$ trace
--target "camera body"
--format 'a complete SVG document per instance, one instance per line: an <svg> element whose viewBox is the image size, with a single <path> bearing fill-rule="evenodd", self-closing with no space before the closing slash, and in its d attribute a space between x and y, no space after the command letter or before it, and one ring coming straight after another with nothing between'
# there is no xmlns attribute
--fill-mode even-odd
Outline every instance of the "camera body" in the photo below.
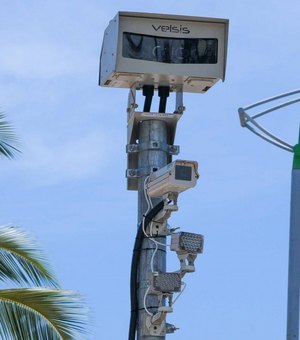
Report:
<svg viewBox="0 0 300 340"><path fill-rule="evenodd" d="M99 85L107 87L128 88L140 88L144 85L165 86L170 86L171 91L182 92L205 92L219 80L225 78L228 32L229 21L225 19L205 18L199 17L131 12L120 12L111 20L105 31L100 60L100 66Z"/></svg>
<svg viewBox="0 0 300 340"><path fill-rule="evenodd" d="M195 161L177 160L170 163L164 167L150 174L149 181L146 186L147 192L150 197L161 197L167 194L172 193L180 193L186 190L195 186L199 177L198 170L198 163Z"/></svg>

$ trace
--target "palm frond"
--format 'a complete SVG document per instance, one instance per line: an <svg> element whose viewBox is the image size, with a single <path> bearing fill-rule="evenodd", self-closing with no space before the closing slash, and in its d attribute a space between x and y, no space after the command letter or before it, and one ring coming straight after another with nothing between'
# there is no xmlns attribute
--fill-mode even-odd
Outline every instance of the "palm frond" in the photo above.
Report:
<svg viewBox="0 0 300 340"><path fill-rule="evenodd" d="M53 274L42 250L41 250L28 232L19 227L9 225L0 226L0 281L10 280L18 284L22 284L40 286L57 287L59 286L56 279Z"/></svg>
<svg viewBox="0 0 300 340"><path fill-rule="evenodd" d="M41 339L46 340L72 340L87 339L87 328L88 312L84 302L78 294L71 291L34 288L36 289L22 289L0 290L0 335L1 339L33 340Z"/></svg>
<svg viewBox="0 0 300 340"><path fill-rule="evenodd" d="M0 112L0 155L4 156L11 159L14 158L14 157L16 153L20 153L20 151L17 147L19 143L19 140L14 131L11 125L12 124L5 120L6 119L4 113Z"/></svg>

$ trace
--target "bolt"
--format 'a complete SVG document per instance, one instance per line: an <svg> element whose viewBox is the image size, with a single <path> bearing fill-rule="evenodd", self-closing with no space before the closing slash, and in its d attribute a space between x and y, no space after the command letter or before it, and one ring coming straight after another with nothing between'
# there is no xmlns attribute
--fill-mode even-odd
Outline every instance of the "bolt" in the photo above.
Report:
<svg viewBox="0 0 300 340"><path fill-rule="evenodd" d="M136 171L131 169L129 172L130 177L131 176L134 176L136 172Z"/></svg>

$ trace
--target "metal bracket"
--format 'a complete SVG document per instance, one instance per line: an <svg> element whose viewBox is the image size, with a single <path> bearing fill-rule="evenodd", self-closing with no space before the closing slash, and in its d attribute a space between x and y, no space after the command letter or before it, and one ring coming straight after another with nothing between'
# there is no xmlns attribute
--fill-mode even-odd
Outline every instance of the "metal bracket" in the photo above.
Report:
<svg viewBox="0 0 300 340"><path fill-rule="evenodd" d="M173 308L169 306L160 306L157 313L153 315L152 316L145 313L145 319L144 326L145 324L143 335L146 336L152 336L163 337L165 336L167 332L166 319L167 314L173 312Z"/></svg>
<svg viewBox="0 0 300 340"><path fill-rule="evenodd" d="M166 221L164 222L153 221L153 222L149 224L146 230L147 234L151 237L167 236L168 234L167 222Z"/></svg>
<svg viewBox="0 0 300 340"><path fill-rule="evenodd" d="M147 120L158 120L163 121L166 123L168 131L168 144L173 145L174 141L177 123L183 114L176 113L164 113L144 112L132 111L128 118L127 133L127 138L128 144L134 144L138 138L139 134L139 125L142 121Z"/></svg>
<svg viewBox="0 0 300 340"><path fill-rule="evenodd" d="M184 110L183 101L183 92L176 92L176 107L174 113L141 112L136 111L137 106L136 101L136 89L134 88L129 91L127 111L127 145L126 149L127 155L127 173L133 173L132 170L136 169L139 173L138 164L138 152L144 150L161 150L167 153L168 157L168 163L172 162L172 155L176 155L179 154L179 146L173 145L176 131L177 123L181 117ZM141 122L146 120L154 120L165 121L167 128L167 143L165 144L156 141L152 141L146 145L139 144L138 137L139 139L139 130ZM138 190L138 175L133 176L127 176L127 190Z"/></svg>
<svg viewBox="0 0 300 340"><path fill-rule="evenodd" d="M177 254L178 258L180 262L180 273L182 278L186 273L190 273L195 272L195 267L194 262L197 257L197 255L195 254Z"/></svg>
<svg viewBox="0 0 300 340"><path fill-rule="evenodd" d="M136 102L136 92L137 88L136 87L132 87L129 91L127 108L128 118L134 112L137 107L138 109L138 105ZM183 114L186 108L185 107L183 103L183 91L182 86L181 88L177 88L175 93L176 97L175 107L174 114ZM173 92L174 88L171 87L171 91Z"/></svg>
<svg viewBox="0 0 300 340"><path fill-rule="evenodd" d="M167 332L166 327L166 319L165 321L166 314L162 315L164 316L164 319L159 323L153 324L155 323L151 323L152 316L149 315L145 313L145 319L143 323L144 324L143 335L144 336L150 336L163 337L165 336Z"/></svg>
<svg viewBox="0 0 300 340"><path fill-rule="evenodd" d="M289 96L293 96L300 93L300 90L295 90L290 92L271 97L250 105L244 108L239 108L238 111L240 119L241 126L248 128L252 132L268 142L278 147L290 152L294 152L294 147L276 136L268 131L259 124L256 119L271 112L299 102L300 102L300 98L295 98L279 104L272 107L264 110L252 116L246 113L246 111L273 101L276 101Z"/></svg>
<svg viewBox="0 0 300 340"><path fill-rule="evenodd" d="M182 114L185 110L185 106L183 104L183 92L182 90L178 92L176 92L176 107L174 113L177 113Z"/></svg>
<svg viewBox="0 0 300 340"><path fill-rule="evenodd" d="M179 329L179 328L172 324L168 323L166 323L166 330L167 334L175 333L175 331Z"/></svg>
<svg viewBox="0 0 300 340"><path fill-rule="evenodd" d="M178 207L177 204L168 204L166 200L164 201L165 203L163 209L154 217L155 222L162 223L167 221L171 215L172 212L174 212L178 211Z"/></svg>

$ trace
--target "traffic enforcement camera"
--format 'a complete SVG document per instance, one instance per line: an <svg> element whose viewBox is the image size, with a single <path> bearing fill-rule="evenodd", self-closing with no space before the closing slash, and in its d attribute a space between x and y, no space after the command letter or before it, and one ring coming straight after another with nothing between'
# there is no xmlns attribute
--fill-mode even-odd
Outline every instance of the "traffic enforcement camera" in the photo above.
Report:
<svg viewBox="0 0 300 340"><path fill-rule="evenodd" d="M225 19L208 18L188 16L127 12L119 12L110 22L105 31L100 60L100 68L99 85L108 87L127 88L141 88L145 85L164 86L170 86L171 91L182 92L205 92L219 80L225 78L228 32L229 21Z"/></svg>

